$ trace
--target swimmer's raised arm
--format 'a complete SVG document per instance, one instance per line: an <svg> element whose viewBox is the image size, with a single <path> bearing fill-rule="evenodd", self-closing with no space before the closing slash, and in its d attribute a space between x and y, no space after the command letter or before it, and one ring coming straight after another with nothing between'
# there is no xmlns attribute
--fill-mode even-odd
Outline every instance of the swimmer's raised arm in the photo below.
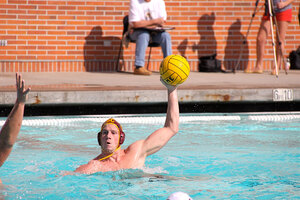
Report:
<svg viewBox="0 0 300 200"><path fill-rule="evenodd" d="M158 151L178 132L179 126L179 109L177 91L177 87L166 84L165 82L161 80L162 83L167 87L168 95L168 105L165 123L163 128L158 129L145 139L143 142L141 154L142 157L146 157L157 152Z"/></svg>
<svg viewBox="0 0 300 200"><path fill-rule="evenodd" d="M22 76L17 73L16 74L16 78L17 98L15 104L1 130L0 131L0 165L1 167L9 155L16 140L21 127L22 122L23 118L25 103L27 96L27 95L31 88L25 89L25 82L22 78Z"/></svg>

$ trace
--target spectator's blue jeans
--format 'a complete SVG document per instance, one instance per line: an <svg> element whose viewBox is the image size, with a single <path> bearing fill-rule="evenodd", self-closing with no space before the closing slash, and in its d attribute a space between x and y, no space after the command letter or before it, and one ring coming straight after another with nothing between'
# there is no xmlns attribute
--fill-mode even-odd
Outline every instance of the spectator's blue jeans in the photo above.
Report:
<svg viewBox="0 0 300 200"><path fill-rule="evenodd" d="M163 54L164 58L172 54L172 47L170 34L167 32L158 32L153 35L150 36L150 35L149 31L145 30L136 30L131 34L130 35L131 39L136 41L135 60L135 66L139 66L144 67L145 61L145 53L149 43L151 36L151 42L159 43L161 47Z"/></svg>

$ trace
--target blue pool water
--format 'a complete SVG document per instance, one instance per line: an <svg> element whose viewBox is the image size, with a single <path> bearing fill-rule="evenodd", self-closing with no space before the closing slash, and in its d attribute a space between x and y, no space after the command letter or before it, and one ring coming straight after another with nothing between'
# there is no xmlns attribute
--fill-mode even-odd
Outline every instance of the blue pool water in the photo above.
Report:
<svg viewBox="0 0 300 200"><path fill-rule="evenodd" d="M186 192L194 199L300 199L300 114L273 115L251 114L219 114L217 115L182 115L179 133L159 152L147 158L145 169L137 170L124 170L116 172L97 173L92 175L86 175L78 174L70 176L60 176L64 172L73 170L97 156L100 151L96 138L100 125L108 117L100 116L70 117L25 117L23 125L16 144L8 160L0 169L0 177L4 184L0 189L0 199L105 199L166 199L169 194L178 191ZM126 138L123 148L138 139L143 139L155 130L163 125L163 115L137 115L135 116L115 116L122 124L126 134ZM0 118L1 126L6 118Z"/></svg>

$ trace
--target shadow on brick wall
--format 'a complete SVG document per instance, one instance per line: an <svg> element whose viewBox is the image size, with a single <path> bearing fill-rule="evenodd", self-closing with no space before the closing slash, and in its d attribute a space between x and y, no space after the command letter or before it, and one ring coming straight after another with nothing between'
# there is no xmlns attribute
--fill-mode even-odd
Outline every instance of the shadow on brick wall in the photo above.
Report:
<svg viewBox="0 0 300 200"><path fill-rule="evenodd" d="M248 65L249 61L249 50L248 41L247 41L245 36L241 33L241 23L240 19L238 19L228 28L228 33L225 50L224 61L223 63L226 69L231 69L236 68L237 70L241 70L245 69Z"/></svg>
<svg viewBox="0 0 300 200"><path fill-rule="evenodd" d="M200 36L200 40L198 44L194 44L192 47L193 51L196 51L200 63L200 57L206 56L210 56L214 54L217 54L217 43L214 32L213 27L213 25L215 21L215 13L213 12L209 15L210 14L205 14L200 17L198 21L197 27L198 29L198 33Z"/></svg>
<svg viewBox="0 0 300 200"><path fill-rule="evenodd" d="M85 37L84 52L84 66L86 71L91 72L109 72L116 71L116 64L118 56L121 40L119 37L109 36L103 36L102 26L96 26L90 31L89 35ZM123 58L123 54L121 54L120 57Z"/></svg>
<svg viewBox="0 0 300 200"><path fill-rule="evenodd" d="M182 41L180 43L177 48L178 52L179 50L180 55L186 58L186 52L188 45L188 39L187 38Z"/></svg>

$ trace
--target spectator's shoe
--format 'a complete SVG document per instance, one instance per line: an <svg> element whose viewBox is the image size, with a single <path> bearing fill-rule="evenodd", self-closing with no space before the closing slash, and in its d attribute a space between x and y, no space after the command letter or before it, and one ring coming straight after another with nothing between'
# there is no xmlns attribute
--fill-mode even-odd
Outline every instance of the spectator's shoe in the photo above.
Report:
<svg viewBox="0 0 300 200"><path fill-rule="evenodd" d="M134 74L137 75L151 75L152 73L153 72L149 71L143 67L139 67L141 68L135 68L134 70Z"/></svg>
<svg viewBox="0 0 300 200"><path fill-rule="evenodd" d="M253 73L262 74L263 72L263 70L257 69L258 70L254 70Z"/></svg>
<svg viewBox="0 0 300 200"><path fill-rule="evenodd" d="M271 75L276 75L276 70L275 69L271 71Z"/></svg>
<svg viewBox="0 0 300 200"><path fill-rule="evenodd" d="M244 73L252 73L254 72L250 69L246 69L245 68Z"/></svg>

